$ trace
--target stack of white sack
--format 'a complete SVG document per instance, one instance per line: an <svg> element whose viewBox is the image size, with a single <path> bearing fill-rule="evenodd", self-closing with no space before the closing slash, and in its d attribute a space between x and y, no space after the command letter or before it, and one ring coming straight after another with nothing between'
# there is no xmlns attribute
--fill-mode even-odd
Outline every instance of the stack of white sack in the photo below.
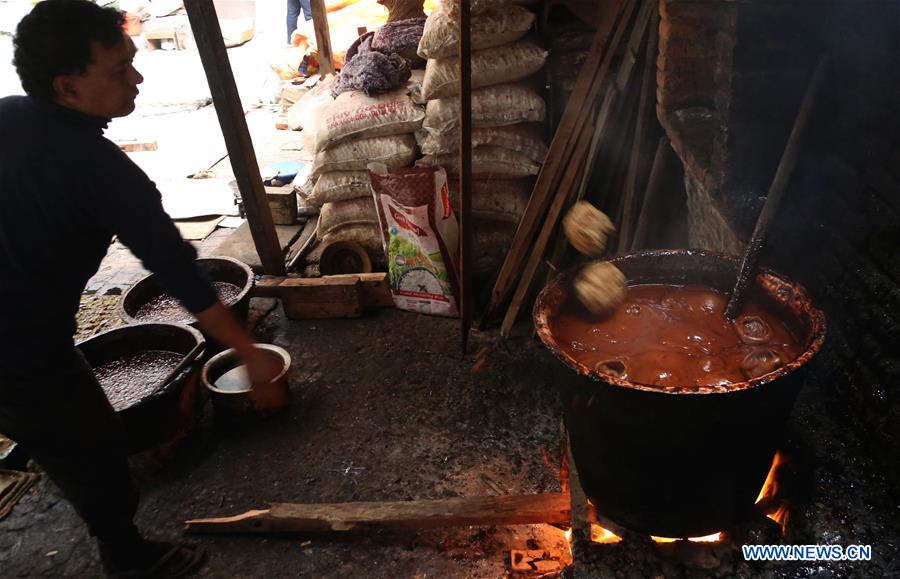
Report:
<svg viewBox="0 0 900 579"><path fill-rule="evenodd" d="M424 108L410 99L408 86L383 94L370 97L358 91L346 91L320 110L314 126L313 161L309 177L297 188L303 204L321 208L318 232L318 239L324 243L339 241L355 241L377 257L383 253L377 215L375 211L366 166L373 162L381 163L393 170L412 166L416 156L415 132L421 129L425 113Z"/></svg>
<svg viewBox="0 0 900 579"><path fill-rule="evenodd" d="M480 256L475 268L476 273L490 274L502 262L528 201L534 177L539 171L547 152L542 123L545 119L546 105L537 89L543 82L533 80L545 65L548 53L525 37L534 26L535 14L524 6L535 2L524 0L473 0L471 28L473 186L472 197L476 255ZM458 189L458 62L458 0L444 0L428 17L418 51L419 55L428 60L419 98L427 104L423 127L415 136L423 156L416 162L416 166L441 166L447 169L453 199Z"/></svg>

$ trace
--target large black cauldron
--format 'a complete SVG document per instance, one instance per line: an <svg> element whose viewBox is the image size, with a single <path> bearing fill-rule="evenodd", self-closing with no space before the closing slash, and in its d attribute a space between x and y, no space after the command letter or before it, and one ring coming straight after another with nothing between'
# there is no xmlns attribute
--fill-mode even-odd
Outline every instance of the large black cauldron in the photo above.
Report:
<svg viewBox="0 0 900 579"><path fill-rule="evenodd" d="M582 486L600 516L632 531L666 537L697 537L724 530L748 516L763 485L803 380L804 367L820 349L825 336L825 319L801 287L770 271L760 272L751 291L775 309L807 348L798 358L777 371L740 385L742 389L721 393L666 392L599 373L580 364L560 348L551 331L550 320L572 293L571 281L579 268L574 268L543 290L535 305L534 318L537 331L544 344L571 370L560 373L571 449ZM736 258L695 250L643 251L610 259L626 275L629 284L645 283L705 285L727 293L732 287L739 264Z"/></svg>

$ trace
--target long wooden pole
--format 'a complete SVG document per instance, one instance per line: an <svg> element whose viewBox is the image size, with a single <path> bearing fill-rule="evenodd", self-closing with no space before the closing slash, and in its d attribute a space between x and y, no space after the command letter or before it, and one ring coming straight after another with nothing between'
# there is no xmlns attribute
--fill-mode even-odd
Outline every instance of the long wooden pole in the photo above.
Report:
<svg viewBox="0 0 900 579"><path fill-rule="evenodd" d="M818 62L806 91L787 143L771 185L764 205L757 221L753 234L745 252L736 282L725 311L726 318L733 321L743 308L747 290L755 274L760 251L767 238L771 224L785 194L795 167L799 157L804 135L816 101L816 97L825 80L827 64L827 58L822 57Z"/></svg>
<svg viewBox="0 0 900 579"><path fill-rule="evenodd" d="M284 275L286 271L280 243L276 232L252 142L222 36L218 18L212 0L189 0L184 3L207 79L226 146L247 216L253 240L265 272L272 275Z"/></svg>
<svg viewBox="0 0 900 579"><path fill-rule="evenodd" d="M319 70L321 77L335 72L333 61L333 53L332 49L326 8L324 0L310 0L312 12L314 31L318 50Z"/></svg>
<svg viewBox="0 0 900 579"><path fill-rule="evenodd" d="M460 193L459 191L460 217L460 298L461 340L462 352L466 353L468 337L472 323L474 308L472 293L471 269L472 261L472 210L471 203L472 181L472 122L471 99L471 13L469 0L461 0L460 5L459 36L459 64L460 68L459 81L459 121L460 125L459 140Z"/></svg>

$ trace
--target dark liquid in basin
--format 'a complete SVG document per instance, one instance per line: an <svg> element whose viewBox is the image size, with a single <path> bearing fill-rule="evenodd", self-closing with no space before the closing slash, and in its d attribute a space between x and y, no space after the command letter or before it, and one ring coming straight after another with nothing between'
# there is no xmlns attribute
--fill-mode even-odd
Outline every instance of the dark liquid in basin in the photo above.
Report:
<svg viewBox="0 0 900 579"><path fill-rule="evenodd" d="M98 366L93 369L96 377L113 407L117 411L130 407L151 393L181 361L183 355L173 352L158 350L150 350L111 361Z"/></svg>
<svg viewBox="0 0 900 579"><path fill-rule="evenodd" d="M195 319L188 311L184 309L176 298L166 293L163 293L141 306L134 315L135 319L145 322L191 323ZM234 284L216 281L211 284L221 302L227 305L232 305L241 291L240 287Z"/></svg>
<svg viewBox="0 0 900 579"><path fill-rule="evenodd" d="M801 344L777 316L760 303L749 301L734 325L723 316L728 297L705 286L636 285L629 287L625 301L613 315L601 321L592 320L581 307L563 307L551 321L551 330L564 350L585 366L633 382L669 390L716 391L734 389L733 385L771 372L796 358L802 351Z"/></svg>

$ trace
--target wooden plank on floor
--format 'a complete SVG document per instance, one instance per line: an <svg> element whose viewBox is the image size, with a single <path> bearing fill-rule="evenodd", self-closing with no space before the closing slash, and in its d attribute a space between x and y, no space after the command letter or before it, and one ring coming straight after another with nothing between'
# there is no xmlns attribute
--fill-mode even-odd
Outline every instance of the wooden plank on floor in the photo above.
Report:
<svg viewBox="0 0 900 579"><path fill-rule="evenodd" d="M257 252L250 229L249 221L245 221L242 225L235 230L221 245L217 253L226 256L236 259L245 263L257 272L263 271L263 265ZM279 244L283 255L286 250L301 232L303 226L299 225L284 225L274 226Z"/></svg>
<svg viewBox="0 0 900 579"><path fill-rule="evenodd" d="M567 493L544 493L533 495L511 496L488 496L416 501L339 503L335 504L297 504L289 503L273 504L270 509L252 511L232 517L187 520L185 530L192 533L273 533L277 532L340 533L381 529L400 530L414 530L455 526L536 524L545 523L568 523L570 518L570 499Z"/></svg>

